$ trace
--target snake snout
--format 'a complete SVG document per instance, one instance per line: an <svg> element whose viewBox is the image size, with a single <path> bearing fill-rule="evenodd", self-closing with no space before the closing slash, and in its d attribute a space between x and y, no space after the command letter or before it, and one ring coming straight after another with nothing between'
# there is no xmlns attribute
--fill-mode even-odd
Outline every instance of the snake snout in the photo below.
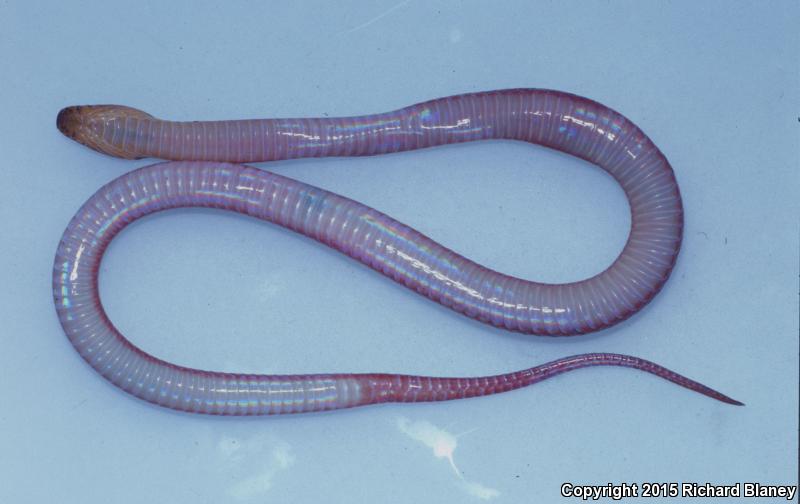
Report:
<svg viewBox="0 0 800 504"><path fill-rule="evenodd" d="M79 107L75 106L69 106L60 110L57 116L56 126L61 133L69 137L74 139L77 131L80 120Z"/></svg>

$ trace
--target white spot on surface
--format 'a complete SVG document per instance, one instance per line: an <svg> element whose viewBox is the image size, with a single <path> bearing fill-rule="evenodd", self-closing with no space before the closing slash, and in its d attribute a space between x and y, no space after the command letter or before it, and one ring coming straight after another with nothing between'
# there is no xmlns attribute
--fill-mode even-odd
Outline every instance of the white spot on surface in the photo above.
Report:
<svg viewBox="0 0 800 504"><path fill-rule="evenodd" d="M432 449L435 457L447 459L457 476L461 475L453 460L453 453L457 446L457 440L455 436L445 430L441 429L426 421L420 421L411 423L407 418L400 418L398 421L398 428L404 433L413 439L422 443Z"/></svg>
<svg viewBox="0 0 800 504"><path fill-rule="evenodd" d="M474 496L483 500L489 500L497 497L501 494L497 489L490 488L476 482L463 481L463 485L466 491L470 494Z"/></svg>
<svg viewBox="0 0 800 504"><path fill-rule="evenodd" d="M397 423L399 430L411 438L431 448L435 457L447 459L458 480L458 486L471 496L484 500L489 500L497 497L501 494L498 490L488 487L480 483L466 480L456 465L453 456L458 444L457 436L427 421L412 422L404 417L399 417Z"/></svg>
<svg viewBox="0 0 800 504"><path fill-rule="evenodd" d="M450 31L449 38L450 42L454 44L458 43L462 40L463 36L463 35L460 29L454 27Z"/></svg>
<svg viewBox="0 0 800 504"><path fill-rule="evenodd" d="M281 441L275 441L265 436L258 436L245 440L241 440L233 437L223 436L218 443L218 451L225 465L238 476L243 473L244 475L228 487L227 494L239 500L254 500L266 494L273 486L277 475L281 472L290 468L296 462L289 443Z"/></svg>

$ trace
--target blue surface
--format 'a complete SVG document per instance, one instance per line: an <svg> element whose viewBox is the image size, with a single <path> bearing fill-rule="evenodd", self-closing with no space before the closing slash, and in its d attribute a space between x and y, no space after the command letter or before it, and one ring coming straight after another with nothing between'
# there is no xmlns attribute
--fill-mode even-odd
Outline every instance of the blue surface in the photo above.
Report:
<svg viewBox="0 0 800 504"><path fill-rule="evenodd" d="M250 3L110 2L6 2L0 5L2 176L0 203L3 265L0 436L0 502L474 502L557 502L561 483L753 481L796 484L798 427L798 59L800 11L796 2L522 2L254 2ZM649 358L746 402L746 408L729 407L652 377L624 369L588 369L513 393L449 403L386 406L284 418L228 419L180 414L145 404L111 387L80 360L61 331L52 306L50 276L57 241L72 214L100 185L151 160L127 161L104 157L62 137L54 127L57 110L69 104L122 103L174 120L358 114L383 111L443 95L509 87L549 87L587 96L617 109L640 125L672 161L685 199L686 239L674 275L654 302L630 320L603 333L566 339L524 337L489 328L439 307L331 250L279 228L230 214L196 210L171 211L136 223L113 243L102 268L101 289L108 313L124 334L147 351L179 364L229 371L270 372L380 371L460 376L510 371L575 353L610 350ZM603 171L554 152L511 142L491 142L371 158L291 161L260 166L341 193L382 210L469 257L507 273L550 282L580 279L604 269L620 251L627 235L628 208L621 190Z"/></svg>

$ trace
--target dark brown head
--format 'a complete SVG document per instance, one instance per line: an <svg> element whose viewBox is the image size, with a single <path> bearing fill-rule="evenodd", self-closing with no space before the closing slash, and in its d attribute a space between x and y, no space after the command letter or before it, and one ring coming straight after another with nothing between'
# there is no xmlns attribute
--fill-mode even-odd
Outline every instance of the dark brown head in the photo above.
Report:
<svg viewBox="0 0 800 504"><path fill-rule="evenodd" d="M122 148L123 139L132 137L136 131L126 131L126 119L130 118L143 119L154 119L151 115L133 108L117 105L90 105L88 106L72 106L62 109L58 114L56 123L58 128L64 135L99 152L116 157L135 159L141 157ZM116 129L117 135L112 134Z"/></svg>

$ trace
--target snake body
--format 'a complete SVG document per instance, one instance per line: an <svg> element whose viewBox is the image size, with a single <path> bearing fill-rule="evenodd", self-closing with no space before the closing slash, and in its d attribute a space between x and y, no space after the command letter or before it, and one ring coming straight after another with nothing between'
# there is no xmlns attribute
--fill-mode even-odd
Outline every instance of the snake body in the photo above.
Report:
<svg viewBox="0 0 800 504"><path fill-rule="evenodd" d="M705 386L644 359L618 354L581 354L518 372L486 377L449 378L383 374L250 375L201 371L171 364L143 352L124 337L106 316L99 297L97 276L103 253L115 235L134 220L158 211L181 207L209 207L238 212L278 224L328 245L441 304L480 321L509 330L538 335L574 335L599 330L626 319L647 304L662 287L675 264L682 238L683 213L679 190L672 169L663 154L640 129L622 115L592 100L557 91L519 89L454 96L426 102L390 112L356 117L190 122L163 121L133 108L112 105L65 107L58 115L57 126L66 135L100 152L124 158L153 157L174 160L141 168L113 180L94 194L70 221L57 249L53 277L56 311L67 336L82 357L107 380L139 398L178 410L210 414L249 415L322 411L385 402L435 401L485 395L523 387L563 372L588 366L609 365L638 368L729 404L742 404ZM610 267L590 279L566 284L544 284L508 276L477 264L390 217L360 203L298 181L255 168L231 163L268 161L302 157L375 155L483 139L514 139L550 147L594 163L612 175L622 185L631 207L631 231L623 251Z"/></svg>

